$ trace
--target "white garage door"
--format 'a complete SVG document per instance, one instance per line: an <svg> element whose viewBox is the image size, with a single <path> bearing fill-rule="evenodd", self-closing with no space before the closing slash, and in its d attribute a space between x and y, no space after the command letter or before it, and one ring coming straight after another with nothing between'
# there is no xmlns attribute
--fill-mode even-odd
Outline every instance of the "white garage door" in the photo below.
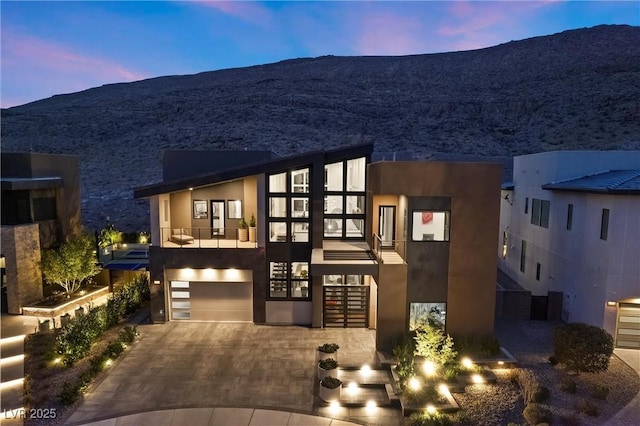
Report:
<svg viewBox="0 0 640 426"><path fill-rule="evenodd" d="M618 312L618 318L616 342L616 346L622 348L640 349L640 305L629 303L619 303Z"/></svg>
<svg viewBox="0 0 640 426"><path fill-rule="evenodd" d="M253 318L252 293L252 282L213 282L171 281L170 285L171 313L171 320L209 321L214 322L252 322Z"/></svg>

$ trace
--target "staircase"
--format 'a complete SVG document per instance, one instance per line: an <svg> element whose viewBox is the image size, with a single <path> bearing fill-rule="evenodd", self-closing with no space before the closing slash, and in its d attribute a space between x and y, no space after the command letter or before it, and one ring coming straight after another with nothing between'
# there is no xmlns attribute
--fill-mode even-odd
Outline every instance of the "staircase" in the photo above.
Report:
<svg viewBox="0 0 640 426"><path fill-rule="evenodd" d="M0 352L1 356L0 373L1 382L0 411L0 423L3 425L23 425L23 406L24 356L24 341L25 335L18 335L7 337L3 335L0 341Z"/></svg>

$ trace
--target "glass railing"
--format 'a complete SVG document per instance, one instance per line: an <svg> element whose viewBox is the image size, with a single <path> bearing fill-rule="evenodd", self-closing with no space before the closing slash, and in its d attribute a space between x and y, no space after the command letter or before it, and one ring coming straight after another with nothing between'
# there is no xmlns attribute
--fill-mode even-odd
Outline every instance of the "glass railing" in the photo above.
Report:
<svg viewBox="0 0 640 426"><path fill-rule="evenodd" d="M101 247L99 250L98 257L99 261L104 264L115 260L148 259L149 244L133 243L115 243L105 247Z"/></svg>
<svg viewBox="0 0 640 426"><path fill-rule="evenodd" d="M407 247L406 240L391 240L383 239L378 235L374 233L372 240L373 245L372 249L377 259L380 264L387 263L406 263L406 249Z"/></svg>
<svg viewBox="0 0 640 426"><path fill-rule="evenodd" d="M167 248L257 248L258 244L256 238L256 229L224 228L161 228L161 246Z"/></svg>

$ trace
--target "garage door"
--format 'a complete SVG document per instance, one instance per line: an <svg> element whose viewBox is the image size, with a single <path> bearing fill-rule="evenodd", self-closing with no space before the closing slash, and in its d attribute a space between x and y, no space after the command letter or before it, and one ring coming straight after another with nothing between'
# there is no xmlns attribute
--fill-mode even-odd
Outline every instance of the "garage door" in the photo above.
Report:
<svg viewBox="0 0 640 426"><path fill-rule="evenodd" d="M616 346L622 348L627 348L640 349L640 305L628 303L619 303L618 314L617 334L616 339Z"/></svg>
<svg viewBox="0 0 640 426"><path fill-rule="evenodd" d="M171 281L170 285L171 311L171 320L180 320L222 322L252 322L253 318L252 293L252 282L207 282Z"/></svg>

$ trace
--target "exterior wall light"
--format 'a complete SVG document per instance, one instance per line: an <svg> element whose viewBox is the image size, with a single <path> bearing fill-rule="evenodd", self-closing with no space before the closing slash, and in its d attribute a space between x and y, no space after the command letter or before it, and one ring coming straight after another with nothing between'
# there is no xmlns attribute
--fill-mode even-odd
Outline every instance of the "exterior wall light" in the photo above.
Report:
<svg viewBox="0 0 640 426"><path fill-rule="evenodd" d="M615 301L607 301L607 306L611 307L615 307L617 304L617 302Z"/></svg>

